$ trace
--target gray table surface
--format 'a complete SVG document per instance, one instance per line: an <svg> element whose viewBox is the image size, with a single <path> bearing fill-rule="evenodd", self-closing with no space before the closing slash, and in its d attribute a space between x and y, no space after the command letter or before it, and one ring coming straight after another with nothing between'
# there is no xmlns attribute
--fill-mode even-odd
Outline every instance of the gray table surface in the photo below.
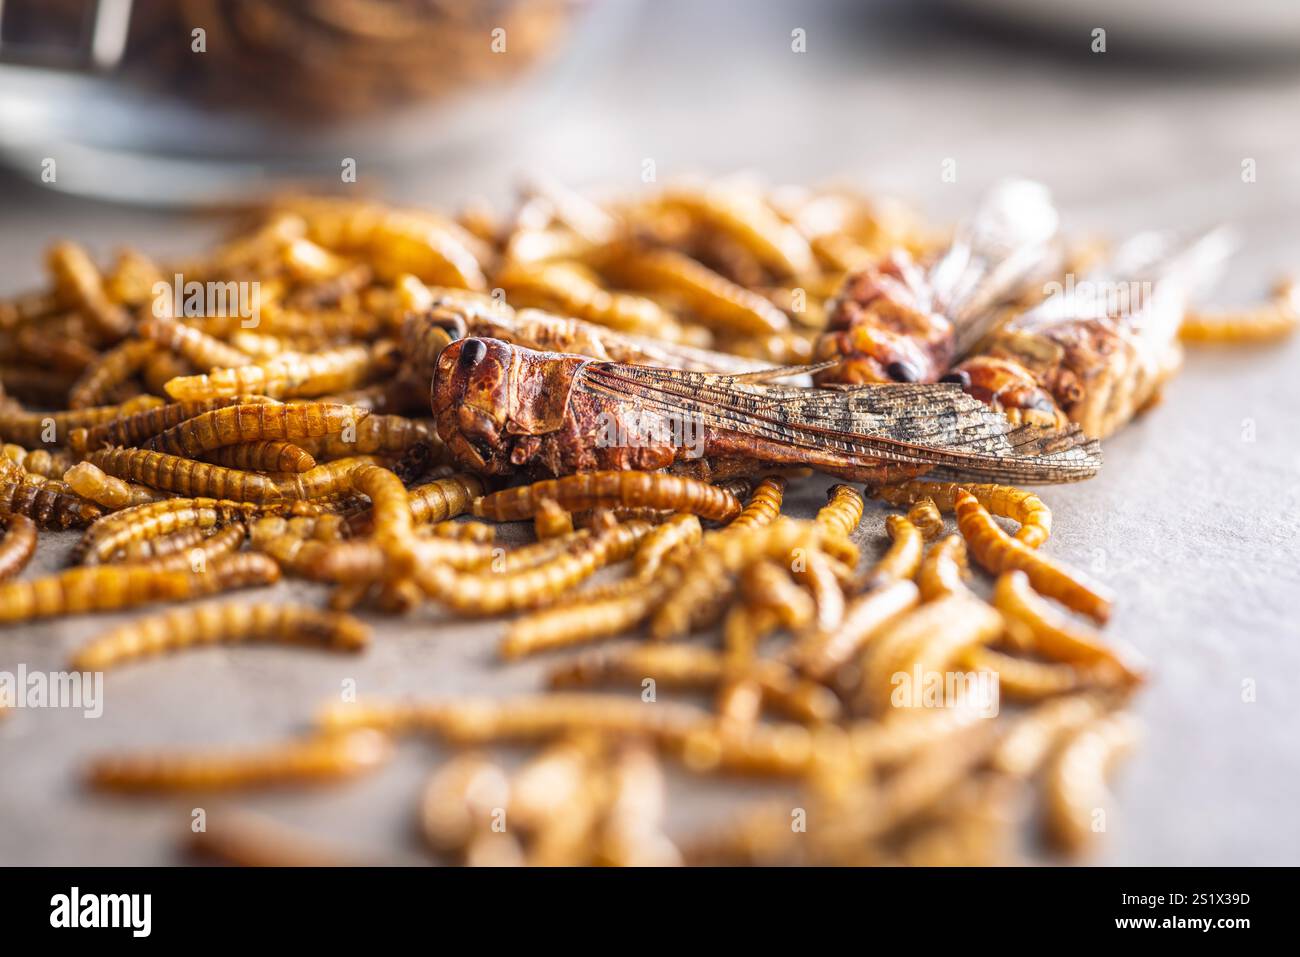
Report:
<svg viewBox="0 0 1300 957"><path fill-rule="evenodd" d="M753 169L775 183L846 180L901 195L946 219L962 213L986 183L1011 172L1039 177L1054 188L1070 230L1116 235L1153 225L1189 228L1225 220L1241 226L1246 242L1218 296L1225 302L1259 297L1277 274L1300 267L1300 162L1296 158L1299 73L1150 58L1112 32L1112 55L1090 56L1083 37L1060 42L992 37L837 5L661 3L643 11L629 43L590 72L551 114L476 150L432 161L418 171L370 177L365 144L357 145L363 183L394 198L445 205L475 192L500 198L520 169L543 168L573 183L637 187L643 158L654 158L660 176ZM1134 705L1144 724L1144 742L1120 775L1101 862L1121 864L1294 864L1300 856L1300 754L1293 683L1300 674L1300 544L1300 339L1278 347L1194 351L1158 409L1106 443L1106 468L1094 482L1042 491L1057 517L1049 553L1091 570L1120 595L1110 634L1141 650L1154 676ZM493 658L500 623L454 624L429 609L406 620L376 619L377 642L362 658L345 658L277 648L216 649L139 664L108 676L101 719L65 710L21 710L0 723L0 864L174 863L195 802L110 799L86 793L76 774L83 758L112 748L255 741L296 731L351 678L362 695L516 693L538 687L548 659L503 666ZM168 213L110 207L0 180L0 295L32 286L47 242L71 235L102 254L127 241L160 255L198 247L214 226ZM371 859L422 861L412 816L421 784L442 753L432 744L409 743L383 773L339 787L239 801ZM70 649L124 614L8 628L0 638L0 671L61 669ZM685 835L776 786L698 779L672 772L671 829ZM28 574L60 566L73 537L50 535ZM826 483L815 478L797 492L795 511L807 514ZM871 510L861 534L869 549L882 547L880 511ZM317 587L288 582L273 593L321 601ZM808 53L789 53L790 29L808 30ZM957 160L957 183L940 182L940 163ZM1244 158L1257 160L1257 182L1241 182ZM1255 684L1255 701L1243 701L1243 682Z"/></svg>

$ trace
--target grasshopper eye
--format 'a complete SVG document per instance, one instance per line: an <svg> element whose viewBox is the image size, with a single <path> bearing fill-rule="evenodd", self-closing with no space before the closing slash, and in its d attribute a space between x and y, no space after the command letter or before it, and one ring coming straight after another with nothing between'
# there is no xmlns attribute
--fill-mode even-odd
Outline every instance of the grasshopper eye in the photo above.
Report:
<svg viewBox="0 0 1300 957"><path fill-rule="evenodd" d="M472 338L464 341L459 357L459 367L463 370L468 370L473 368L487 356L487 347L481 340Z"/></svg>

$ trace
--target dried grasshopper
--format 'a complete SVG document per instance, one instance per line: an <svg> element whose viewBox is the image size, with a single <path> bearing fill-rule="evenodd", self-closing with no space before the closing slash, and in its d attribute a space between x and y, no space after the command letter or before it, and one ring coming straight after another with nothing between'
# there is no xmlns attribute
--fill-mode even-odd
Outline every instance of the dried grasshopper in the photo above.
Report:
<svg viewBox="0 0 1300 957"><path fill-rule="evenodd" d="M809 466L850 480L879 482L939 471L1011 481L1060 482L1089 478L1100 467L1100 449L1076 430L1047 434L1032 427L1012 428L1003 417L950 385L897 384L850 388L805 388L773 385L764 380L785 376L785 368L732 376L598 361L583 356L538 352L495 339L468 338L449 343L438 355L431 393L437 429L451 455L466 469L481 474L510 474L523 471L555 476L598 469L661 469L675 464L689 468L702 459L736 460L752 470Z"/></svg>
<svg viewBox="0 0 1300 957"><path fill-rule="evenodd" d="M968 393L1005 412L1011 420L1059 429L1076 422L1089 437L1105 438L1158 399L1160 389L1182 364L1179 332L1188 300L1216 280L1234 244L1229 232L1219 229L1182 246L1164 234L1144 233L1130 239L1117 250L1110 263L1077 284L1000 326L976 355L957 366L951 375Z"/></svg>
<svg viewBox="0 0 1300 957"><path fill-rule="evenodd" d="M973 218L958 228L954 242L927 272L902 251L892 253L879 263L848 275L839 293L828 303L829 329L819 340L815 357L838 362L818 375L820 383L936 382L948 371L953 362L982 338L999 316L997 306L1014 295L1021 285L1052 263L1058 218L1046 189L1035 182L1016 180L1000 183L986 196Z"/></svg>

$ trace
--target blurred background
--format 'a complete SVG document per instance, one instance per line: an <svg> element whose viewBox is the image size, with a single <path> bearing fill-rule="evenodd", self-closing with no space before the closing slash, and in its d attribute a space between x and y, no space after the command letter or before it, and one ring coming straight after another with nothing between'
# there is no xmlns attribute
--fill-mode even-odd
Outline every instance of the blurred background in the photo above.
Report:
<svg viewBox="0 0 1300 957"><path fill-rule="evenodd" d="M742 0L498 0L488 3L323 0L99 2L94 43L76 0L3 0L0 61L0 296L38 285L44 245L71 236L103 258L121 244L163 256L201 245L219 230L221 220L192 211L246 203L285 187L354 191L451 209L473 196L503 203L521 174L546 173L574 186L638 190L652 168L655 179L751 171L773 184L846 182L909 201L943 222L956 219L991 181L1013 173L1040 178L1054 190L1068 231L1118 236L1142 228L1237 224L1245 243L1217 297L1224 303L1260 300L1279 273L1300 268L1300 5L1288 0L1094 0L929 0L862 2ZM1096 570L1123 596L1113 633L1146 654L1157 677L1138 702L1148 737L1123 777L1106 862L1136 864L1294 863L1300 852L1300 754L1292 741L1300 639L1292 608L1300 581L1300 393L1295 342L1277 349L1194 355L1162 408L1109 442L1102 478L1049 496L1061 531L1052 541L1058 556ZM325 672L275 670L268 657L243 672L178 661L166 689L140 683L90 740L78 719L30 734L16 717L0 734L13 773L0 787L0 818L27 823L0 836L0 861L150 863L168 860L171 833L142 809L86 804L67 783L71 757L106 742L128 743L169 714L165 735L231 734L300 717L300 703L320 697L293 684ZM537 669L497 667L482 629L426 640L398 634L353 669L386 691L516 690L536 686ZM419 778L414 769L393 781L283 807L310 828L343 824L357 840L401 846L408 837L400 794ZM0 662L43 660L51 641L71 648L76 624L15 631ZM725 814L733 799L687 783L674 815ZM100 69L52 68L50 47L72 39L73 61ZM1242 703L1244 679L1259 681L1258 702ZM202 27L207 50L195 53L192 29ZM342 181L347 160L355 160L356 183Z"/></svg>

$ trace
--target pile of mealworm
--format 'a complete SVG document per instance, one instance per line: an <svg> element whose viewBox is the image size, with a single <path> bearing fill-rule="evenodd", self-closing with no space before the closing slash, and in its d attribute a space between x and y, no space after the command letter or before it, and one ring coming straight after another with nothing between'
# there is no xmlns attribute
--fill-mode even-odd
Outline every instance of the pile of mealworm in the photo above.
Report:
<svg viewBox="0 0 1300 957"><path fill-rule="evenodd" d="M342 199L287 198L207 256L165 264L128 249L104 267L73 242L49 250L47 287L0 302L0 523L0 621L7 623L200 599L293 576L322 583L323 608L281 603L188 603L116 628L75 651L69 668L100 671L206 644L264 641L356 654L370 643L369 614L409 615L429 603L454 616L502 617L501 659L553 655L548 689L511 699L367 700L326 709L312 734L248 751L108 754L88 768L92 788L137 793L224 791L343 778L383 766L395 736L431 734L466 750L434 772L418 815L429 844L441 857L473 864L983 864L1016 861L1026 794L1039 795L1046 842L1072 855L1094 844L1110 765L1135 739L1125 703L1144 678L1134 655L1101 635L1112 604L1104 588L1045 554L1052 514L1038 495L1000 484L919 480L876 485L829 484L825 506L808 518L782 514L787 485L816 481L807 470L769 470L713 482L673 472L591 471L533 482L464 472L429 418L430 334L415 318L491 302L502 317L550 314L580 320L595 349L608 333L777 364L810 362L831 298L853 270L897 249L925 262L947 235L903 208L840 190L767 189L736 179L671 186L597 202L544 182L529 183L507 214L475 202L454 217ZM798 783L802 797L738 808L724 824L693 836L665 834L665 760L700 774L769 776ZM240 863L334 863L344 856L267 821L233 815L197 837L206 852ZM1282 297L1252 314L1188 315L1186 340L1277 338L1296 325L1294 302ZM197 283L257 284L258 317L191 310L171 288L175 275ZM898 675L996 676L999 706L960 688L899 700ZM42 529L79 529L73 568L22 579ZM540 749L509 775L490 750L508 742ZM862 522L868 498L890 507L883 530ZM497 537L499 523L528 523L524 533ZM988 573L990 588L973 583L971 564ZM868 546L883 532L890 542L881 557Z"/></svg>

